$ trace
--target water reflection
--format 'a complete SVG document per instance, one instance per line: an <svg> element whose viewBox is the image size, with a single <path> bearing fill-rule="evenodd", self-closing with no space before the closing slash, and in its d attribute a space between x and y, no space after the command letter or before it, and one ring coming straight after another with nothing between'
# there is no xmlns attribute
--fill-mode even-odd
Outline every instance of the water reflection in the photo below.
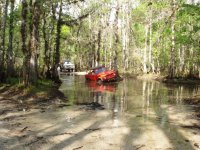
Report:
<svg viewBox="0 0 200 150"><path fill-rule="evenodd" d="M157 117L161 118L161 122L166 122L165 113L161 107L161 106L166 105L176 105L178 109L182 109L185 106L181 104L183 98L197 94L199 91L199 87L197 86L170 85L166 85L159 82L153 81L146 81L131 79L124 79L123 81L116 83L111 83L98 85L96 82L86 82L83 76L66 76L60 89L62 91L65 93L68 99L72 104L76 104L96 102L102 105L107 109L113 111L113 119L117 116L121 116L123 113L127 113L134 114L138 116L142 116L144 119L148 119L152 115L152 110L154 110L154 113L157 112L159 116Z"/></svg>
<svg viewBox="0 0 200 150"><path fill-rule="evenodd" d="M108 92L106 91L111 92L115 92L117 88L117 83L111 83L97 84L97 82L93 81L87 81L85 82L86 84L90 89L91 90L99 92Z"/></svg>

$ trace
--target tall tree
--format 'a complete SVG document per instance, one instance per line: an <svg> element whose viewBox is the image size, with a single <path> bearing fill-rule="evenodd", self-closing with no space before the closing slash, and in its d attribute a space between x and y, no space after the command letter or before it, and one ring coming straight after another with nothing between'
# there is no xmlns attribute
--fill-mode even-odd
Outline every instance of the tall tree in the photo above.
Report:
<svg viewBox="0 0 200 150"><path fill-rule="evenodd" d="M10 77L14 75L14 64L13 60L14 62L13 58L14 60L13 55L13 32L14 28L13 24L14 20L14 12L13 12L14 10L15 0L10 0L10 13L9 28L9 41L7 53L7 76Z"/></svg>
<svg viewBox="0 0 200 150"><path fill-rule="evenodd" d="M30 81L32 84L36 84L37 83L38 73L38 63L39 49L39 32L40 16L40 12L41 14L40 7L41 3L40 0L35 0L30 7L32 7L32 25L31 29L33 29L29 32L31 32L29 44L29 50L31 55L30 58Z"/></svg>
<svg viewBox="0 0 200 150"><path fill-rule="evenodd" d="M130 34L129 36L130 28L130 8L129 4L130 5L128 1L126 3L122 4L122 27L123 25L122 30L122 42L123 58L123 65L124 71L127 71L129 66L129 40Z"/></svg>
<svg viewBox="0 0 200 150"><path fill-rule="evenodd" d="M63 6L62 0L60 0L59 6L59 10L57 23L56 34L56 41L55 45L56 44L55 48L54 59L53 74L53 78L55 82L59 83L60 81L58 74L57 67L59 66L60 60L60 41L61 35L62 19L62 6L63 8L62 4Z"/></svg>
<svg viewBox="0 0 200 150"><path fill-rule="evenodd" d="M41 1L37 0L33 2L31 0L29 4L30 10L30 19L29 17L30 21L28 25L28 15L27 17L28 9L28 4L26 0L22 0L22 23L21 27L22 43L22 50L24 55L23 70L23 83L26 87L27 86L31 84L36 85L37 83L38 74L37 65L39 42L39 29L40 11L40 2ZM29 24L30 36L29 35L28 37L27 30L28 32L27 27ZM27 46L27 42L28 38L29 37L29 43Z"/></svg>
<svg viewBox="0 0 200 150"><path fill-rule="evenodd" d="M22 45L22 51L24 56L23 65L23 82L24 86L28 86L29 84L29 71L30 54L28 50L27 43L27 27L28 23L27 19L28 9L28 4L26 0L22 0L22 20L21 29Z"/></svg>
<svg viewBox="0 0 200 150"><path fill-rule="evenodd" d="M48 31L49 29L48 30L48 25L51 25L47 23L47 19L46 18L48 15L49 14L44 11L43 14L43 25L42 30L44 41L44 60L43 75L45 75L45 77L50 79L51 77L50 69L51 65L51 53L50 48L51 50L50 43L50 36L53 36L49 33L52 31ZM54 24L52 29L53 31L54 29Z"/></svg>
<svg viewBox="0 0 200 150"><path fill-rule="evenodd" d="M0 61L0 79L1 81L5 81L5 57L6 49L5 44L6 32L7 18L8 8L9 0L6 0L4 6L4 12L2 24L2 28L1 41L2 39L0 49L1 53L0 53L1 55L0 58L1 56Z"/></svg>
<svg viewBox="0 0 200 150"><path fill-rule="evenodd" d="M112 65L115 70L118 70L118 61L119 45L120 40L119 37L119 27L118 29L119 18L120 4L119 0L117 0L116 5L115 15L114 26L114 48L113 46L114 50L114 56L113 65Z"/></svg>
<svg viewBox="0 0 200 150"><path fill-rule="evenodd" d="M174 78L175 76L175 54L176 56L175 49L175 27L176 11L176 0L172 0L172 9L171 24L171 33L172 31L171 36L171 44L170 59L169 73L169 77L171 78Z"/></svg>
<svg viewBox="0 0 200 150"><path fill-rule="evenodd" d="M147 73L147 58L148 44L148 37L149 27L147 24L145 27L145 46L143 54L143 73Z"/></svg>

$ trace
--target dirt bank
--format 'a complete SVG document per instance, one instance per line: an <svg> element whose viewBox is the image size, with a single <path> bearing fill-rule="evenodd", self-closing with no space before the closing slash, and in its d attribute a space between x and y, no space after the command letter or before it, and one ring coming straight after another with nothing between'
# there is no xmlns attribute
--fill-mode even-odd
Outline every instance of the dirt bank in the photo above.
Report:
<svg viewBox="0 0 200 150"><path fill-rule="evenodd" d="M61 105L66 102L66 98L63 93L58 90L58 87L54 86L46 88L42 90L29 89L25 89L21 87L7 85L0 88L0 96L1 94L0 100L1 104L5 104L6 106L7 102L12 105L13 109L16 108L20 110L27 110L35 108L38 109L42 109L42 108L47 106L50 107L54 107L58 105L60 106Z"/></svg>
<svg viewBox="0 0 200 150"><path fill-rule="evenodd" d="M186 78L176 78L172 79L164 78L163 77L162 82L166 83L175 84L186 84L190 85L191 84L200 85L200 79L196 79Z"/></svg>
<svg viewBox="0 0 200 150"><path fill-rule="evenodd" d="M175 84L191 84L200 85L200 79L196 78L176 78L176 77L172 79L171 79L164 75L156 74L148 73L150 74L137 74L125 73L121 75L123 76L121 77L126 78L131 78L143 80L154 80L159 81L164 83Z"/></svg>

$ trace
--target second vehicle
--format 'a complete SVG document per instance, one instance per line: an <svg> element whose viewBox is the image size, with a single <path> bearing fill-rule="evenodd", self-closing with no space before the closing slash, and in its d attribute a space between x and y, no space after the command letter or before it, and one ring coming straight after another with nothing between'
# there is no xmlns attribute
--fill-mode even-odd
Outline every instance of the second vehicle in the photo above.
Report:
<svg viewBox="0 0 200 150"><path fill-rule="evenodd" d="M70 61L63 61L65 62L61 63L61 71L63 71L74 72L75 70L75 65Z"/></svg>

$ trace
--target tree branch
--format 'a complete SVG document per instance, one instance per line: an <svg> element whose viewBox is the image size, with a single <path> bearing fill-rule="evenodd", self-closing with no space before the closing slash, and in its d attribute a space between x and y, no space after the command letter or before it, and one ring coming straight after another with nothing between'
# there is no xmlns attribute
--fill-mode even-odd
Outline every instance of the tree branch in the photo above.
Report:
<svg viewBox="0 0 200 150"><path fill-rule="evenodd" d="M68 5L73 4L75 4L79 2L84 2L86 0L69 0L68 3Z"/></svg>
<svg viewBox="0 0 200 150"><path fill-rule="evenodd" d="M89 13L88 13L86 14L85 14L76 19L72 19L67 21L63 20L61 20L61 24L64 25L71 26L78 25L81 23L79 22L88 17Z"/></svg>

